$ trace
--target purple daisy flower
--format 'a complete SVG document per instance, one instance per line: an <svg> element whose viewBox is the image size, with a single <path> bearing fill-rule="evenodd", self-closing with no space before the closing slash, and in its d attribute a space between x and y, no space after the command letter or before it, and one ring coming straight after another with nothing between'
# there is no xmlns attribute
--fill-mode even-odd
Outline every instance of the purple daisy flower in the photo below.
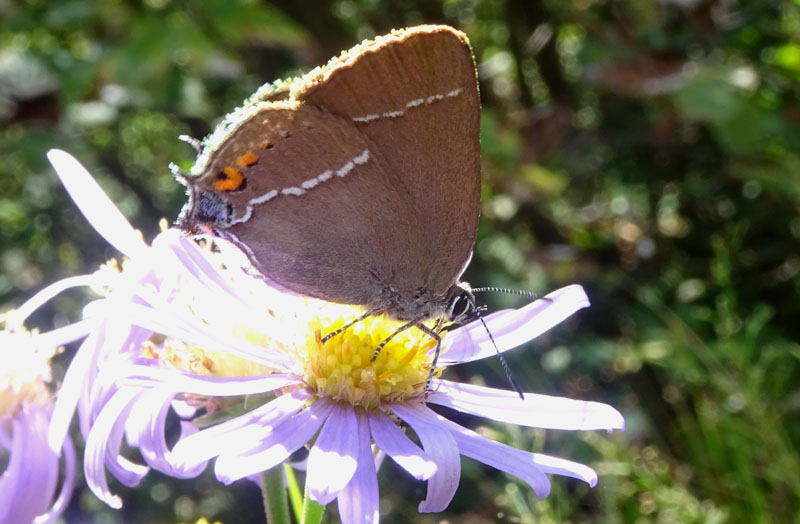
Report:
<svg viewBox="0 0 800 524"><path fill-rule="evenodd" d="M187 312L214 305L226 309L252 311L274 300L261 294L256 302L248 302L246 297L229 295L229 287L207 260L207 255L177 230L165 231L148 247L84 168L71 156L60 151L52 151L49 156L66 188L88 220L103 237L127 256L121 267L112 261L94 274L70 278L54 283L25 304L16 314L15 319L21 320L54 295L70 287L90 286L102 296L84 307L82 319L74 324L35 337L60 345L85 338L67 370L54 407L48 438L51 449L58 450L65 441L71 420L77 408L82 435L87 439L84 468L89 486L114 508L122 503L108 492L103 467L107 467L124 485L135 486L148 471L148 467L128 461L118 453L125 430L121 425L106 425L109 414L131 390L119 388L115 381L128 363L141 361L151 363L158 361L142 357L155 333L168 332L188 343L202 344L206 351L218 351L222 354L232 349L241 355L247 355L249 364L265 374L273 365L284 366L287 358L264 353L262 346L215 336L198 338L197 316ZM202 467L186 471L174 468L164 459L166 443L148 434L139 435L132 430L128 436L129 444L139 447L149 465L175 477L189 477L200 474ZM110 432L101 440L104 447L113 442L117 444L116 452L93 454L95 444L106 429ZM192 423L184 423L183 431L194 431ZM189 295L195 303L179 300ZM200 372L187 362L187 369ZM181 308L187 308L179 322ZM100 408L108 407L101 418Z"/></svg>
<svg viewBox="0 0 800 524"><path fill-rule="evenodd" d="M442 368L496 354L482 323L473 323L446 333L435 376L427 385L435 342L412 328L393 337L373 362L372 355L378 344L396 330L398 322L384 317L371 317L322 342L323 337L361 314L361 309L283 294L247 272L247 260L215 240L222 253L204 250L178 230L163 231L148 248L103 194L80 187L97 185L72 157L54 150L49 157L76 202L96 229L131 259L111 278L106 278L106 297L87 306L83 316L88 335L67 373L51 427L51 446L60 444L76 405L87 442L84 468L89 485L98 496L116 508L122 503L107 487L106 468L125 485L134 486L149 469L120 456L122 438L139 449L148 466L177 477L195 476L214 458L216 475L225 484L279 466L295 451L313 442L307 462L307 489L311 499L324 505L337 499L342 522L377 522L379 497L374 450L387 454L412 476L428 482L428 493L418 510L425 512L441 511L450 503L460 479L460 454L524 479L540 498L549 495L548 474L572 476L594 486L598 479L592 468L560 458L516 449L482 436L435 413L427 404L436 404L495 420L533 427L570 430L623 429L623 417L609 405L527 393L522 400L513 392L441 380ZM501 352L531 340L590 303L580 286L568 286L520 309L494 313L484 318ZM171 407L188 414L199 405L222 412L246 396L248 412L202 430L187 420L178 443L170 450L165 441L165 415ZM107 208L99 215L97 201Z"/></svg>
<svg viewBox="0 0 800 524"><path fill-rule="evenodd" d="M7 454L7 465L0 478L0 524L28 522L39 524L55 522L65 509L73 489L75 465L75 453L71 441L65 440L61 449L64 459L64 476L60 491L56 496L59 476L60 453L51 451L47 442L47 431L52 409L52 397L47 385L50 381L50 359L56 353L55 346L42 346L43 340L27 332L22 328L11 329L9 321L14 315L10 314L1 319L7 326L0 334L0 347L8 353L0 371L0 455Z"/></svg>
<svg viewBox="0 0 800 524"><path fill-rule="evenodd" d="M207 377L185 374L180 377L144 365L132 365L119 383L144 390L161 389L163 407L179 395L218 397L276 392L276 397L244 415L182 438L170 452L169 462L181 469L199 468L216 457L215 475L226 484L261 472L284 463L293 452L313 442L307 462L307 488L312 500L324 505L337 498L342 522L378 521L378 489L372 445L390 457L415 478L428 481L428 495L418 508L422 513L444 510L455 493L460 475L460 454L520 477L529 484L539 498L549 495L548 473L576 477L594 486L598 480L594 471L587 466L555 457L515 449L477 434L435 413L427 404L436 404L503 422L542 428L579 430L623 428L623 419L617 411L604 404L531 394L520 400L517 393L433 378L426 396L425 384L432 356L432 342L411 332L394 337L374 362L370 361L375 346L398 326L385 318L369 319L322 344L319 337L359 314L356 310L334 317L315 312L307 324L311 337L298 332L296 345L287 347L276 341L269 348L295 354L298 361L289 368L260 377ZM580 286L569 286L518 310L495 313L485 320L502 352L542 333L588 303ZM439 360L445 366L495 354L483 325L475 322L445 335L446 352ZM421 448L399 427L400 420L411 429L421 444Z"/></svg>

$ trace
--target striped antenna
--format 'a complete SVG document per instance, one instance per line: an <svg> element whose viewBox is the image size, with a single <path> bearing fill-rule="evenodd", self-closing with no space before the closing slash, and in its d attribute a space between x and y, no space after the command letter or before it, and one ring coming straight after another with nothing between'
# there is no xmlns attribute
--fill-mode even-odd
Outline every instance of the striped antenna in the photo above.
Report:
<svg viewBox="0 0 800 524"><path fill-rule="evenodd" d="M489 287L480 287L478 288L472 288L471 292L475 293L486 292L498 292L526 297L527 298L536 299L541 297L529 291L514 289L507 288Z"/></svg>
<svg viewBox="0 0 800 524"><path fill-rule="evenodd" d="M520 399L524 400L524 396L520 387L512 375L509 365L497 346L492 334L480 313L480 310L476 308L476 315L483 325L496 351L501 364L513 389L518 393Z"/></svg>
<svg viewBox="0 0 800 524"><path fill-rule="evenodd" d="M482 313L486 311L486 306L476 306L472 293L476 290L470 289L469 298L470 309L463 317L458 319L454 324L464 324L472 321L477 318L482 324L487 333L492 344L495 349L500 362L512 387L518 394L520 399L524 400L523 392L511 372L510 367L498 347L488 326L483 318ZM479 288L482 289L493 289L491 288Z"/></svg>

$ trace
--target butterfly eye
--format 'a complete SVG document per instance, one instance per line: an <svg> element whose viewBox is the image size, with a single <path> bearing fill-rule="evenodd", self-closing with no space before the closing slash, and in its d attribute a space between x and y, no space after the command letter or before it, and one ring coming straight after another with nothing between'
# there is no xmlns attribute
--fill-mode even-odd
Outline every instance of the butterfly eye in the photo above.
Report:
<svg viewBox="0 0 800 524"><path fill-rule="evenodd" d="M460 292L452 297L449 305L448 314L448 320L459 323L470 320L476 310L474 298L470 292L462 289Z"/></svg>

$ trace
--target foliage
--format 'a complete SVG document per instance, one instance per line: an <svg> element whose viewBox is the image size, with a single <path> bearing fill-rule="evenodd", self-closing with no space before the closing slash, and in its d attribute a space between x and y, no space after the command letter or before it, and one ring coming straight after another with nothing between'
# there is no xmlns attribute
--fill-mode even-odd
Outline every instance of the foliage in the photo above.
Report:
<svg viewBox="0 0 800 524"><path fill-rule="evenodd" d="M478 62L482 95L483 215L474 262L466 277L473 283L545 291L573 281L586 285L594 307L532 348L508 355L518 381L528 390L604 401L620 407L629 423L626 435L556 435L499 427L479 428L519 447L553 451L597 466L601 482L593 491L557 478L551 498L539 501L516 480L467 462L458 496L445 515L417 516L414 508L425 487L388 468L383 472L384 522L487 522L786 522L800 514L799 402L800 276L800 130L800 4L788 1L664 0L659 2L596 0L340 0L335 2L222 0L207 2L122 2L6 0L0 4L0 302L9 308L50 280L92 269L112 255L76 212L44 158L52 146L68 150L81 159L146 238L154 236L160 217L175 218L184 196L166 168L170 160L188 169L195 153L177 135L202 136L262 83L308 69L362 39L396 27L426 22L452 24L469 34ZM209 474L194 482L174 482L154 474L144 489L126 491L125 521L194 521L202 516L227 523L263 521L258 491L247 484L224 490ZM109 521L111 513L85 492L76 495L67 520ZM77 314L81 297L67 296L36 318L43 325ZM498 364L455 370L497 386L505 380ZM512 306L515 297L488 296L492 307Z"/></svg>

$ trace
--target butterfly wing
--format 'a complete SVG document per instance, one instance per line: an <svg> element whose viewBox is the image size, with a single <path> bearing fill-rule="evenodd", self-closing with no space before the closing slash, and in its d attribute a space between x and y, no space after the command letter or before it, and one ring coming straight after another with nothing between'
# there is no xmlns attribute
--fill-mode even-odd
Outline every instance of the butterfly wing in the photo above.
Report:
<svg viewBox="0 0 800 524"><path fill-rule="evenodd" d="M362 134L378 145L390 177L408 193L412 208L404 209L402 216L414 215L418 224L409 245L395 245L387 238L386 244L395 248L386 254L389 265L384 274L394 276L390 284L405 293L413 293L422 288L439 298L455 283L470 257L477 232L480 192L479 129L480 108L475 65L466 36L447 26L422 26L396 32L363 44L335 59L326 67L310 74L303 83L293 89L293 97L351 120Z"/></svg>
<svg viewBox="0 0 800 524"><path fill-rule="evenodd" d="M362 44L292 84L288 99L253 103L211 143L199 176L191 182L194 195L183 226L211 225L248 251L254 264L269 280L292 291L338 302L375 305L382 291L390 288L405 296L421 289L432 296L442 296L457 279L471 252L477 227L479 190L478 127L479 110L474 65L465 37L449 28L427 26L402 31Z"/></svg>

